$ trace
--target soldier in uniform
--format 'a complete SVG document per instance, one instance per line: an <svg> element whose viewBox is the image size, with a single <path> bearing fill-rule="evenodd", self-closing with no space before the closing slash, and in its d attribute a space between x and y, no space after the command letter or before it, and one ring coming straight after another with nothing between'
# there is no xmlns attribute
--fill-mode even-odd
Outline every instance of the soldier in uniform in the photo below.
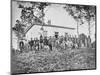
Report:
<svg viewBox="0 0 100 75"><path fill-rule="evenodd" d="M47 37L44 37L44 45L48 45L48 41Z"/></svg>
<svg viewBox="0 0 100 75"><path fill-rule="evenodd" d="M53 43L53 42L51 35L48 41L48 45L51 51L52 51Z"/></svg>
<svg viewBox="0 0 100 75"><path fill-rule="evenodd" d="M24 46L24 42L22 41L20 41L19 44L20 51L23 52Z"/></svg>
<svg viewBox="0 0 100 75"><path fill-rule="evenodd" d="M44 36L40 35L40 49L44 48L43 47L43 37Z"/></svg>
<svg viewBox="0 0 100 75"><path fill-rule="evenodd" d="M30 42L29 40L30 50L32 50L33 49L34 43L33 39L31 38Z"/></svg>
<svg viewBox="0 0 100 75"><path fill-rule="evenodd" d="M91 39L89 35L88 37L88 46L90 49L91 45Z"/></svg>
<svg viewBox="0 0 100 75"><path fill-rule="evenodd" d="M37 37L36 40L36 49L39 50L39 41Z"/></svg>

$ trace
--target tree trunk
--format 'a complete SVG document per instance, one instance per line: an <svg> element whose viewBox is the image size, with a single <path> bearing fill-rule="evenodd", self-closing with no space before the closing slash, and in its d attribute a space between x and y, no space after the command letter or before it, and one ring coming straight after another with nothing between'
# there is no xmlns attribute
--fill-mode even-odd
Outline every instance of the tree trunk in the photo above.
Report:
<svg viewBox="0 0 100 75"><path fill-rule="evenodd" d="M78 39L77 40L78 47L79 49L79 44L80 46L79 42L80 44L79 39L79 21L77 21L77 33Z"/></svg>
<svg viewBox="0 0 100 75"><path fill-rule="evenodd" d="M78 20L77 22L77 34L79 38L79 29Z"/></svg>
<svg viewBox="0 0 100 75"><path fill-rule="evenodd" d="M18 37L17 44L17 48L19 51L19 34L18 32L18 36L17 39Z"/></svg>
<svg viewBox="0 0 100 75"><path fill-rule="evenodd" d="M17 46L18 51L19 49L19 39L18 37Z"/></svg>
<svg viewBox="0 0 100 75"><path fill-rule="evenodd" d="M88 21L88 26L89 36L91 36L90 25L90 21Z"/></svg>
<svg viewBox="0 0 100 75"><path fill-rule="evenodd" d="M91 37L90 25L90 21L88 21L88 26L89 36L90 38L88 39L89 49L91 46L91 38L90 35Z"/></svg>

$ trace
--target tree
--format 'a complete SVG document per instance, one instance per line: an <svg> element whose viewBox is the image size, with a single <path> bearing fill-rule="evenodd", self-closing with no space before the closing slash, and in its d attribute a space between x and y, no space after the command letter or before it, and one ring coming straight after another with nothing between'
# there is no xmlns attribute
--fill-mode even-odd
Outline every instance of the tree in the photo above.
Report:
<svg viewBox="0 0 100 75"><path fill-rule="evenodd" d="M18 38L22 37L21 36L24 32L25 25L21 24L22 23L18 20L16 20L16 23L14 27L12 27L12 29L15 33Z"/></svg>
<svg viewBox="0 0 100 75"><path fill-rule="evenodd" d="M65 9L66 9L66 10L69 14L70 15L72 16L77 23L77 34L79 37L79 22L81 26L82 23L83 25L83 19L82 21L83 17L81 10L82 7L77 5L67 5L63 8Z"/></svg>
<svg viewBox="0 0 100 75"><path fill-rule="evenodd" d="M21 34L19 33L24 34L25 30L25 26L26 28L28 24L29 25L30 23L30 25L38 23L42 24L42 22L41 17L42 19L45 15L44 10L46 7L46 6L50 5L48 3L44 3L38 2L40 3L35 2L31 2L29 3L33 5L29 7L27 7L21 4L19 4L18 8L21 9L21 16L20 17L21 21L17 20L15 21L17 22L13 28L12 29L19 35L17 37L21 36L18 34ZM35 13L37 9L39 14L38 15L36 14ZM43 21L43 23L44 23L44 22Z"/></svg>
<svg viewBox="0 0 100 75"><path fill-rule="evenodd" d="M90 32L91 24L91 20L92 22L95 21L96 15L96 7L94 6L83 6L83 9L86 14L84 15L84 19L87 21L88 25L89 37L91 34L91 30Z"/></svg>
<svg viewBox="0 0 100 75"><path fill-rule="evenodd" d="M92 6L82 5L67 5L63 8L65 8L68 13L69 11L69 13L77 22L77 33L79 37L79 35L78 28L79 30L78 26L79 28L78 22L82 22L80 23L82 24L86 22L88 23L88 29L89 35L88 33L89 36L88 37L92 36L91 35L91 22L95 22L96 16L96 6ZM91 41L89 41L89 47L91 47ZM91 39L90 38L90 40L91 40Z"/></svg>
<svg viewBox="0 0 100 75"><path fill-rule="evenodd" d="M40 22L40 21L45 15L44 10L46 7L47 6L51 4L45 3L38 2L40 3L32 2L31 2L29 3L33 5L29 7L26 7L20 4L19 7L20 8L22 9L21 14L21 20L22 18L23 22L32 23L32 20L39 22Z"/></svg>
<svg viewBox="0 0 100 75"><path fill-rule="evenodd" d="M16 20L16 24L15 24L13 28L12 26L12 30L15 32L17 39L18 37L18 48L19 46L19 40L24 38L22 37L25 36L25 31L28 27L29 24L30 26L34 24L39 23L41 24L45 22L41 22L44 20L40 20L42 19L40 18L44 19L43 18L45 15L44 10L46 7L46 6L50 5L48 3L44 3L40 2L36 3L38 2L28 2L33 5L28 7L26 5L25 7L22 3L21 5L22 1L21 4L20 2L18 8L21 9L21 13L20 18L22 20L18 21L20 20ZM36 14L35 13L35 12L40 13L38 15ZM39 11L36 11L37 10Z"/></svg>
<svg viewBox="0 0 100 75"><path fill-rule="evenodd" d="M86 21L88 24L89 37L91 35L90 26L91 28L90 24L91 26L90 22L93 21L91 22L95 21L96 13L96 7L94 6L80 5L67 5L63 8L65 8L68 13L69 11L69 14L78 22L76 23L81 22L81 24L85 23ZM77 26L77 32L79 35L78 30L78 23Z"/></svg>
<svg viewBox="0 0 100 75"><path fill-rule="evenodd" d="M22 23L18 20L16 20L16 23L14 27L12 27L12 29L15 33L18 40L17 43L19 49L19 40L23 38L22 35L23 37L24 29L25 25L21 24Z"/></svg>
<svg viewBox="0 0 100 75"><path fill-rule="evenodd" d="M47 6L51 5L49 3L37 2L39 3L35 2L31 2L29 3L33 6L27 7L26 7L23 5L19 4L19 8L21 8L22 9L21 14L21 19L23 22L23 23L27 25L28 24L29 25L30 23L30 26L36 24L40 24L44 25L44 20L45 12L44 11L46 7Z"/></svg>

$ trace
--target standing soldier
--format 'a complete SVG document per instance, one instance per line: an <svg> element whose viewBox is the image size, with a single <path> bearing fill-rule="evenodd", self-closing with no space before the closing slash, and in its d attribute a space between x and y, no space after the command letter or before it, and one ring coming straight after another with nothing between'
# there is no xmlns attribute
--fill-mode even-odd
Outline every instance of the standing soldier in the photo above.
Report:
<svg viewBox="0 0 100 75"><path fill-rule="evenodd" d="M66 42L68 39L68 33L65 33L65 38L64 38Z"/></svg>
<svg viewBox="0 0 100 75"><path fill-rule="evenodd" d="M58 39L59 33L60 32L55 32L55 38Z"/></svg>
<svg viewBox="0 0 100 75"><path fill-rule="evenodd" d="M44 42L43 40L44 44L44 45L48 45L48 41L47 37L44 37Z"/></svg>
<svg viewBox="0 0 100 75"><path fill-rule="evenodd" d="M88 37L88 46L90 49L91 45L91 39L89 35Z"/></svg>
<svg viewBox="0 0 100 75"><path fill-rule="evenodd" d="M88 41L86 36L85 41L85 47L87 47L87 42L88 44L87 40Z"/></svg>
<svg viewBox="0 0 100 75"><path fill-rule="evenodd" d="M37 37L36 39L36 49L40 50L39 49L39 41Z"/></svg>
<svg viewBox="0 0 100 75"><path fill-rule="evenodd" d="M48 39L48 45L51 51L52 51L53 41L51 37Z"/></svg>
<svg viewBox="0 0 100 75"><path fill-rule="evenodd" d="M20 51L23 52L24 46L24 42L22 41L20 41L19 44Z"/></svg>
<svg viewBox="0 0 100 75"><path fill-rule="evenodd" d="M75 48L78 48L77 39L76 34L74 38L75 42Z"/></svg>
<svg viewBox="0 0 100 75"><path fill-rule="evenodd" d="M40 49L44 48L43 47L43 37L44 36L40 35Z"/></svg>
<svg viewBox="0 0 100 75"><path fill-rule="evenodd" d="M76 38L76 42L79 49L80 46L80 42L79 38L80 37Z"/></svg>
<svg viewBox="0 0 100 75"><path fill-rule="evenodd" d="M29 40L30 50L32 50L33 49L34 43L33 39L31 38L30 42Z"/></svg>

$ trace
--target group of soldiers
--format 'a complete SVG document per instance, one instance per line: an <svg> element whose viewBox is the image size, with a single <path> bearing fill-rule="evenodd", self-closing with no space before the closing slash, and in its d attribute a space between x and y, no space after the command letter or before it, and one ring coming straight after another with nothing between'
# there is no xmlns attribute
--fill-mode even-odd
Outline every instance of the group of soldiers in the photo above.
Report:
<svg viewBox="0 0 100 75"><path fill-rule="evenodd" d="M21 51L24 50L24 48L26 48L25 46L27 45L27 48L28 50L40 50L40 49L44 49L44 47L47 47L48 46L50 50L52 50L52 46L47 37L44 37L42 35L40 35L40 38L38 39L38 38L34 38L34 39L32 38L30 40L29 39L27 43L24 42L22 39L19 44L19 47ZM27 44L25 45L25 44Z"/></svg>
<svg viewBox="0 0 100 75"><path fill-rule="evenodd" d="M33 38L35 39L31 38L32 39L28 40L27 45L28 50L38 50L38 51L43 49L47 49L51 51L54 49L52 48L57 48L66 49L70 48L71 49L85 47L91 47L91 38L89 37L84 36L86 37L83 36L85 35L78 37L74 36L72 37L68 35L66 36L57 36L59 35L52 36L46 37L48 36L43 37L41 34L38 40L38 38ZM21 40L19 44L20 50L24 50L25 46L26 46L24 42L22 41Z"/></svg>

